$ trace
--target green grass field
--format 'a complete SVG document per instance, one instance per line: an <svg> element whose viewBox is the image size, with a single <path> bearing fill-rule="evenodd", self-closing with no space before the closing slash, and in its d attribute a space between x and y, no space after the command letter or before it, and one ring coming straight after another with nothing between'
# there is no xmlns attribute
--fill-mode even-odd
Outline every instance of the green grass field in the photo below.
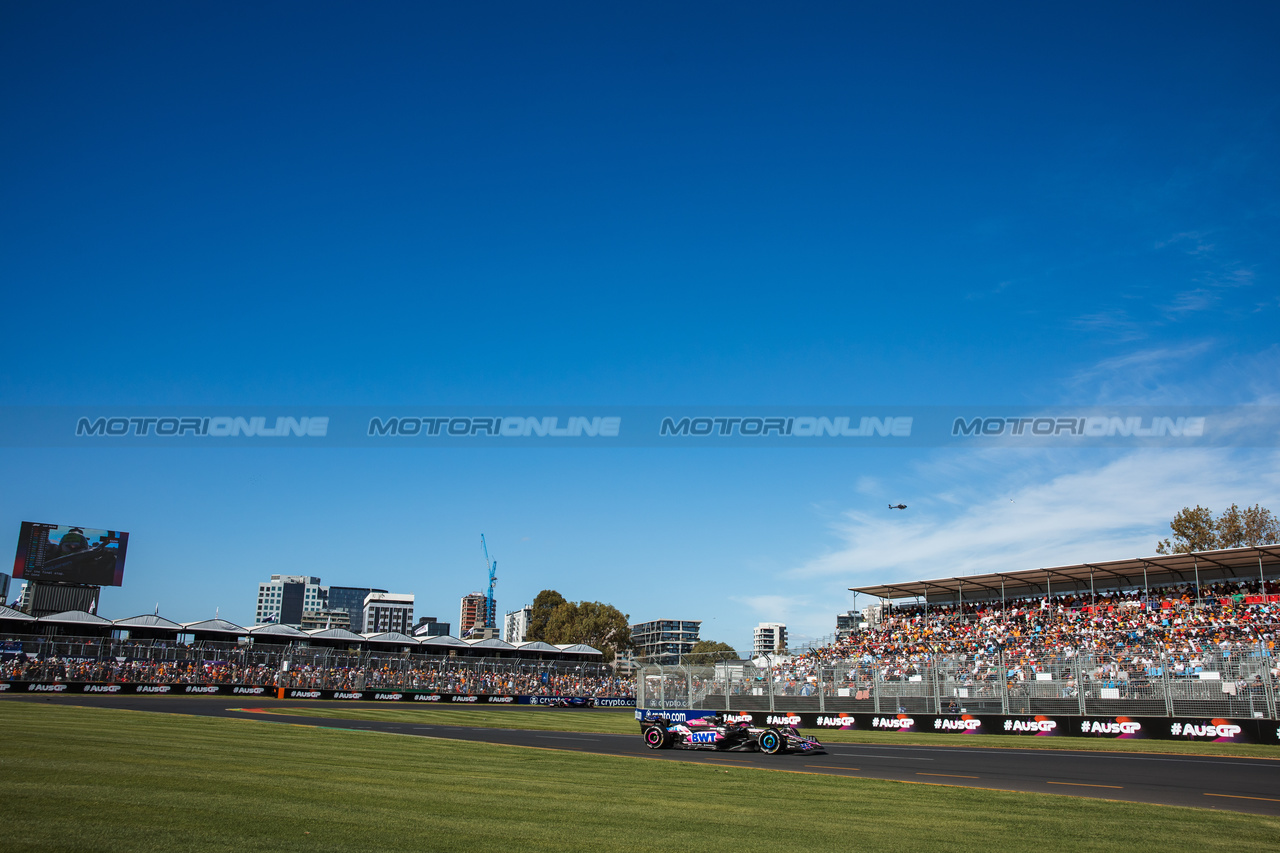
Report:
<svg viewBox="0 0 1280 853"><path fill-rule="evenodd" d="M272 714L358 720L371 720L429 725L448 725L603 733L640 734L633 711L552 710L532 708L446 708L425 706L313 703L309 705L276 708ZM1218 755L1280 759L1280 746L1151 740L1116 740L1099 738L945 734L907 732L820 730L802 730L825 743L853 743L1037 749L1067 749L1118 752L1153 752L1167 754Z"/></svg>
<svg viewBox="0 0 1280 853"><path fill-rule="evenodd" d="M0 701L0 725L6 736L0 760L6 787L3 834L5 851L610 851L784 851L1201 850L1275 850L1280 820L1223 811L1146 806L1073 797L1019 794L592 755L300 726L257 719L244 721Z"/></svg>

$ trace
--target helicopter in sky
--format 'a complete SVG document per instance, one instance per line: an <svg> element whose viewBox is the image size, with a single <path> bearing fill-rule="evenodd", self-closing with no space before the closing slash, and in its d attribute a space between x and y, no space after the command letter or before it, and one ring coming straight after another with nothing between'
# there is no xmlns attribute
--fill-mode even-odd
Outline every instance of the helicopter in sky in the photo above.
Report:
<svg viewBox="0 0 1280 853"><path fill-rule="evenodd" d="M899 503L901 504L895 505L889 504L888 508L890 509L905 510L907 507L907 505Z"/></svg>

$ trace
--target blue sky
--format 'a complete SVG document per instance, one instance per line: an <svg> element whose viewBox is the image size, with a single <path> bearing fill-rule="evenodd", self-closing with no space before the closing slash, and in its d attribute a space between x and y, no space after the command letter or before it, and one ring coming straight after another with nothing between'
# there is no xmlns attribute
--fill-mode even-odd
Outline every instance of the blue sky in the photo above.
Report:
<svg viewBox="0 0 1280 853"><path fill-rule="evenodd" d="M1280 12L1273 3L1201 4L914 4L902 10L867 4L653 4L627 9L585 4L110 4L13 2L0 7L0 91L8 131L0 137L0 267L7 326L0 343L0 406L45 406L840 406L1273 405L1280 402L1280 292L1276 276L1280 211ZM514 609L548 586L573 599L607 600L635 618L703 618L705 636L743 647L757 621L786 621L799 636L829 634L853 584L1149 554L1180 506L1259 502L1280 510L1280 459L1274 446L1242 449L974 450L503 449L485 450L1 448L0 551L14 546L22 519L130 530L125 587L103 592L104 616L160 611L183 622L213 614L251 621L257 582L278 571L417 593L418 613L456 622L458 598L484 585L480 532L499 563L498 609Z"/></svg>

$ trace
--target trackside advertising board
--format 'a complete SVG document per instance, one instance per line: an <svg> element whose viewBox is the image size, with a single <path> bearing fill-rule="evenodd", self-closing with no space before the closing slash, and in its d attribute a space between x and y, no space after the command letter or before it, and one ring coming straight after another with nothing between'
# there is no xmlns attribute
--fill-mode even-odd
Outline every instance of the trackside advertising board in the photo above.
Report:
<svg viewBox="0 0 1280 853"><path fill-rule="evenodd" d="M1280 721L1248 718L1155 717L1089 717L1062 715L942 715L897 713L891 714L786 712L753 711L749 712L723 712L728 719L747 722L755 726L790 726L806 729L816 729L980 735L985 734L1025 735L1031 737L1067 736L1100 738L1202 741L1234 743L1280 744ZM636 720L649 716L664 716L678 723L719 713L706 710L636 709Z"/></svg>

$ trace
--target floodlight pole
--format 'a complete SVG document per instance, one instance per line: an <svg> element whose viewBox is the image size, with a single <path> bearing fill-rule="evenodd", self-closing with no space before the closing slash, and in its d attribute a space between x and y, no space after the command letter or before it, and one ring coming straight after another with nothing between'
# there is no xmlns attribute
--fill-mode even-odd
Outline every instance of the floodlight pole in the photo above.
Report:
<svg viewBox="0 0 1280 853"><path fill-rule="evenodd" d="M1196 592L1197 592L1196 599L1198 609L1202 606L1200 581L1198 574L1198 560L1193 552L1193 564L1195 572Z"/></svg>

